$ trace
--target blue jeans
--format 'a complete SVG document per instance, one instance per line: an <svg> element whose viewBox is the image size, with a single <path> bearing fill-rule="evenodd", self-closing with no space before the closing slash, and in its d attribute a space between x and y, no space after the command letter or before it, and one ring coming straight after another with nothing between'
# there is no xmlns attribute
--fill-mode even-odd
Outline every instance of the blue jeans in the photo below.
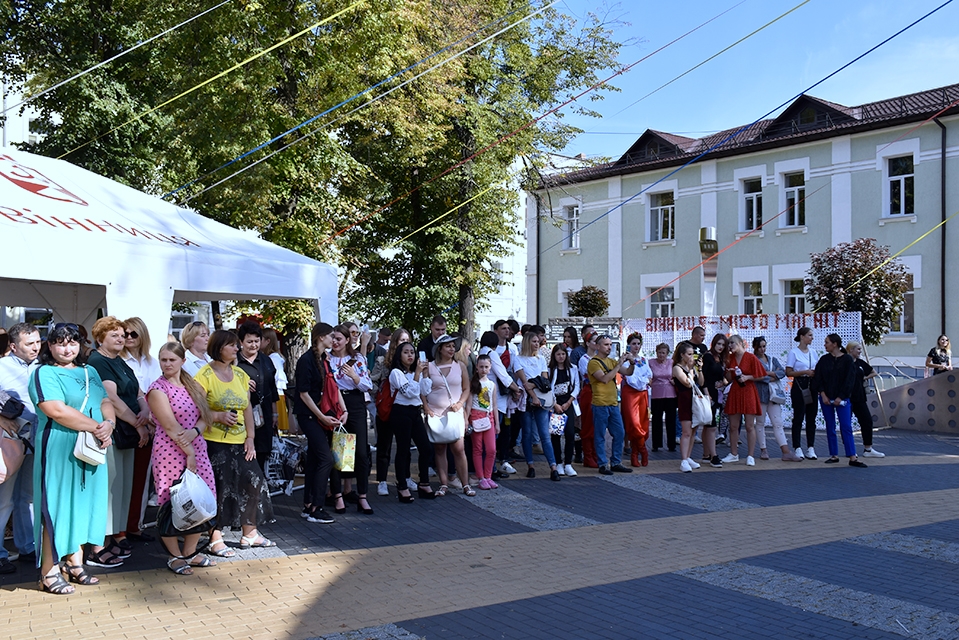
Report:
<svg viewBox="0 0 959 640"><path fill-rule="evenodd" d="M621 464L621 459L625 436L625 431L619 407L615 406L601 406L593 405L594 439L598 463L600 467L610 464L614 466ZM608 429L613 438L610 460L607 460L606 451L606 442L605 435Z"/></svg>
<svg viewBox="0 0 959 640"><path fill-rule="evenodd" d="M538 433L544 454L550 467L554 466L556 462L549 434L549 412L541 407L528 406L526 412L516 412L513 417L526 413L522 421L522 445L527 464L532 466L533 460L532 446L534 432Z"/></svg>
<svg viewBox="0 0 959 640"><path fill-rule="evenodd" d="M33 468L34 454L27 454L20 468L13 479L8 480L0 485L0 522L7 523L12 513L13 519L14 544L22 555L35 551L33 519ZM0 543L0 558L5 559L9 557L8 551Z"/></svg>
<svg viewBox="0 0 959 640"><path fill-rule="evenodd" d="M839 406L823 403L820 398L820 403L826 425L828 447L830 456L838 456L838 444L836 434L836 420L838 419L846 457L851 457L857 455L851 427L851 403L847 400L844 406Z"/></svg>

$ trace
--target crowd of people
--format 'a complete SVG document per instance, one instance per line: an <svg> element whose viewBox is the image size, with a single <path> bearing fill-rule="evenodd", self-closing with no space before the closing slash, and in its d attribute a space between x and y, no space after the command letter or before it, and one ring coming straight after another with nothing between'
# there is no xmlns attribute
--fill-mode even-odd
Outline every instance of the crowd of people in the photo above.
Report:
<svg viewBox="0 0 959 640"><path fill-rule="evenodd" d="M590 326L565 328L562 342L549 348L544 327L500 320L480 336L475 354L471 342L448 332L445 317L433 317L428 334L416 344L407 329L381 329L375 337L354 323L314 325L309 348L287 371L276 331L247 321L234 330L212 330L203 322L193 322L154 352L146 325L140 319L105 316L92 325L92 345L83 326L58 322L43 341L36 326L22 322L8 329L9 354L0 359L0 389L21 404L17 419L0 418L5 433L29 443L21 467L0 484L0 520L11 520L19 558L40 568L40 589L59 595L100 581L84 567L118 568L134 553L132 541L154 539L142 529L151 479L161 511L186 470L195 473L216 497L216 524L205 531L159 532L172 572L187 576L237 552L223 540L223 527L242 530L238 549L276 546L258 530L274 518L264 469L277 432L295 424L306 439L302 517L311 523L329 524L352 503L359 514L374 514L368 495L372 474L378 496L390 496L389 468L392 461L396 497L401 504L438 499L456 490L468 497L495 489L525 461L527 478L536 478L535 453L545 457L551 482L578 475L574 463L608 476L648 466L651 452L679 452L680 471L688 473L706 464L712 467L768 459L765 424L768 419L783 461L815 460L816 416L823 412L830 464L839 462L837 422L847 464L862 469L850 422L855 414L862 432L863 457L884 457L872 444L873 427L864 386L876 373L862 357L861 346L830 333L823 340L824 355L815 355L813 330L801 327L784 364L767 353L764 337L753 338L750 352L741 336L718 334L706 345L706 330L696 326L688 342L655 345L655 357L646 358L641 333L628 335L622 354L613 354L614 339ZM948 338L942 335L926 361L935 374L952 369ZM77 453L80 437L90 434L105 454L103 464L93 464ZM336 463L334 433L353 435L353 465ZM792 406L791 442L786 438L782 407L789 396ZM15 571L5 548L0 547L0 574ZM412 448L417 450L417 478L411 478ZM729 454L720 459L716 445L728 443ZM375 456L367 438L371 425L375 435Z"/></svg>

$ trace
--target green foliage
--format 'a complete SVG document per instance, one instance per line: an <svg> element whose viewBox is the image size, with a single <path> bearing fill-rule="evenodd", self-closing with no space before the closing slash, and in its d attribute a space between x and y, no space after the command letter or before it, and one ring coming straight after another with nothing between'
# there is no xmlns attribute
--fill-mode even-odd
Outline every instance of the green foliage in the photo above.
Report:
<svg viewBox="0 0 959 640"><path fill-rule="evenodd" d="M806 296L813 309L819 312L838 311L859 311L861 315L863 340L869 345L880 344L884 335L889 331L890 320L901 313L904 293L908 288L907 274L904 264L895 260L890 260L890 247L878 245L875 239L861 238L849 243L842 243L823 252L811 255L810 267L805 280Z"/></svg>
<svg viewBox="0 0 959 640"><path fill-rule="evenodd" d="M606 291L598 287L587 285L576 292L569 294L568 299L570 316L590 318L605 316L609 308L609 301Z"/></svg>
<svg viewBox="0 0 959 640"><path fill-rule="evenodd" d="M43 139L29 150L58 157L157 196L197 180L174 196L203 215L238 228L253 229L265 239L305 255L342 265L341 300L344 315L416 330L433 314L457 308L460 324L471 331L473 309L497 286L489 263L508 252L523 223L518 218L516 160L563 147L576 131L557 117L521 128L549 107L599 80L598 73L613 66L618 48L607 25L591 16L582 27L550 8L531 21L517 22L531 9L512 0L409 0L405 2L370 0L333 21L160 109L140 115L348 5L331 1L247 0L231 3L34 101L39 116L34 126ZM0 70L10 82L34 94L195 14L196 4L175 2L17 0L1 10ZM224 169L218 167L443 48L481 26L516 10L508 19L518 25L459 58L450 50L416 69L416 73L445 59L449 63L352 114L347 112L412 76L412 72ZM242 305L276 319L277 328L298 331L309 325L310 310L300 302ZM335 233L514 132L509 139L332 240ZM470 203L417 234L410 233L476 195ZM211 186L242 167L249 170L221 185ZM258 164L254 162L295 141L300 142ZM469 39L471 45L495 29Z"/></svg>

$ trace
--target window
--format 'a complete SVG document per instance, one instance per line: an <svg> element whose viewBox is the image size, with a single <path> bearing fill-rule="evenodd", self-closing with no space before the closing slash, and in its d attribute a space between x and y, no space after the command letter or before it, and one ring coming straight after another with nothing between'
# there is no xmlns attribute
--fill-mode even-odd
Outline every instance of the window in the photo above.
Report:
<svg viewBox="0 0 959 640"><path fill-rule="evenodd" d="M817 117L817 113L815 109L811 107L807 107L801 111L799 117L799 121L800 125L812 125L816 123Z"/></svg>
<svg viewBox="0 0 959 640"><path fill-rule="evenodd" d="M902 309L899 315L892 318L890 325L890 333L907 334L915 334L914 298L914 284L913 273L907 274L907 291L904 292Z"/></svg>
<svg viewBox="0 0 959 640"><path fill-rule="evenodd" d="M760 178L743 180L743 187L745 203L745 230L748 231L756 229L762 226L762 181Z"/></svg>
<svg viewBox="0 0 959 640"><path fill-rule="evenodd" d="M493 285L499 290L505 283L504 278L503 263L498 261L491 261L490 268Z"/></svg>
<svg viewBox="0 0 959 640"><path fill-rule="evenodd" d="M564 212L564 249L580 249L580 205L566 206Z"/></svg>
<svg viewBox="0 0 959 640"><path fill-rule="evenodd" d="M789 280L783 282L784 300L783 311L790 314L801 313L806 313L806 303L803 280Z"/></svg>
<svg viewBox="0 0 959 640"><path fill-rule="evenodd" d="M674 220L675 216L675 202L673 193L667 192L650 195L650 241L675 240Z"/></svg>
<svg viewBox="0 0 959 640"><path fill-rule="evenodd" d="M174 335L178 341L183 329L193 322L197 320L196 314L189 314L174 312L171 315L170 334Z"/></svg>
<svg viewBox="0 0 959 640"><path fill-rule="evenodd" d="M912 156L888 158L889 202L889 215L905 215L914 214L914 165Z"/></svg>
<svg viewBox="0 0 959 640"><path fill-rule="evenodd" d="M747 315L759 314L763 314L762 291L762 284L759 282L747 282L742 284L743 290L743 313Z"/></svg>
<svg viewBox="0 0 959 640"><path fill-rule="evenodd" d="M650 310L649 317L661 318L664 317L670 317L674 315L674 291L673 287L664 287L659 290L650 289L649 292L656 291L650 298Z"/></svg>
<svg viewBox="0 0 959 640"><path fill-rule="evenodd" d="M784 175L785 187L786 213L784 226L805 226L805 202L804 173L792 173Z"/></svg>

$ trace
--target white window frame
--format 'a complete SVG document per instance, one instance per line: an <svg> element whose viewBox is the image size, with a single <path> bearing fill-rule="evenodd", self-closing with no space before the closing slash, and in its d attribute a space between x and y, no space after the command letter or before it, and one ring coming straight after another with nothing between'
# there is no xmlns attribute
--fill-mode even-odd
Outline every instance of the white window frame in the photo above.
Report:
<svg viewBox="0 0 959 640"><path fill-rule="evenodd" d="M783 313L787 314L790 313L807 313L807 298L805 292L804 279L788 279L782 281L782 301ZM803 294L800 296L790 291L792 282L799 282L803 284ZM789 309L789 303L792 299L802 304L796 305L802 307L802 309L792 310Z"/></svg>
<svg viewBox="0 0 959 640"><path fill-rule="evenodd" d="M757 315L763 313L763 291L762 282L754 281L741 283L741 313L747 315ZM758 288L758 292L750 292L754 286Z"/></svg>
<svg viewBox="0 0 959 640"><path fill-rule="evenodd" d="M743 191L743 204L744 210L742 231L752 231L761 228L763 223L762 203L763 191L761 178L751 178L743 181L742 185ZM748 192L747 183L759 182L759 191Z"/></svg>
<svg viewBox="0 0 959 640"><path fill-rule="evenodd" d="M581 246L580 226L582 207L581 203L563 206L563 250L579 250Z"/></svg>
<svg viewBox="0 0 959 640"><path fill-rule="evenodd" d="M898 217L903 216L915 215L915 162L914 157L910 154L892 157L885 160L887 166L886 193L887 205L889 209L889 215ZM904 158L909 158L913 164L912 173L893 176L890 166L893 161L898 160ZM897 182L899 186L900 196L900 211L892 211L893 207L892 188ZM906 201L907 183L911 182L912 200L912 211L906 211Z"/></svg>
<svg viewBox="0 0 959 640"><path fill-rule="evenodd" d="M649 194L649 217L648 215L649 242L675 242L676 206L676 197L674 191L663 191ZM659 204L659 199L667 195L672 198L672 204L663 205ZM663 236L661 223L664 219L668 220L667 226L669 229L667 236Z"/></svg>
<svg viewBox="0 0 959 640"><path fill-rule="evenodd" d="M890 189L889 184L892 178L889 174L889 159L911 155L913 160L914 194L918 195L915 186L915 177L917 173L917 168L920 163L920 138L911 138L896 141L885 145L876 145L876 169L881 175L880 198L882 212L880 221L880 225L891 220L903 220L916 221L916 214L891 214ZM914 210L917 203L914 201Z"/></svg>
<svg viewBox="0 0 959 640"><path fill-rule="evenodd" d="M892 320L896 324L891 324L889 333L898 336L908 336L915 335L916 331L915 302L915 275L909 272L908 275L912 281L912 285L904 294L903 308L901 309L899 317ZM912 326L911 330L906 331L906 318L911 316Z"/></svg>
<svg viewBox="0 0 959 640"><path fill-rule="evenodd" d="M779 187L779 207L777 212L779 222L777 234L793 232L807 233L808 229L807 224L788 224L787 194L801 188L804 197L806 188L808 188L810 179L810 164L808 156L775 163L774 176L774 182ZM786 188L786 176L802 172L803 178L803 187Z"/></svg>
<svg viewBox="0 0 959 640"><path fill-rule="evenodd" d="M583 286L583 279L568 279L557 281L557 302L561 307L561 317L568 317L569 313L569 305L568 296L573 292L579 291Z"/></svg>
<svg viewBox="0 0 959 640"><path fill-rule="evenodd" d="M783 175L783 184L784 200L782 226L788 228L800 228L806 226L806 205L805 201L806 185L806 180L805 175L801 172L791 172ZM792 177L802 177L803 185L788 186L788 182Z"/></svg>
<svg viewBox="0 0 959 640"><path fill-rule="evenodd" d="M738 205L738 238L753 230L748 227L747 222L746 204L748 199L758 196L761 203L763 192L767 184L766 165L758 165L749 167L745 167L734 170L733 183L737 195ZM760 192L753 194L746 194L745 182L754 180L760 180ZM763 228L748 235L763 237Z"/></svg>
<svg viewBox="0 0 959 640"><path fill-rule="evenodd" d="M640 275L640 289L644 297L648 296L654 291L662 287L667 286L672 288L673 292L672 308L675 314L676 305L680 298L680 287L681 283L679 272L663 272L659 273L648 273ZM651 317L652 307L651 296L645 300L645 317Z"/></svg>
<svg viewBox="0 0 959 640"><path fill-rule="evenodd" d="M676 317L676 294L673 286L666 287L656 287L647 289L647 294L649 297L647 301L647 309L648 307L647 317ZM654 309L662 310L667 308L668 312L666 315L659 314L659 315L654 314ZM669 300L658 300L655 298L671 296Z"/></svg>

